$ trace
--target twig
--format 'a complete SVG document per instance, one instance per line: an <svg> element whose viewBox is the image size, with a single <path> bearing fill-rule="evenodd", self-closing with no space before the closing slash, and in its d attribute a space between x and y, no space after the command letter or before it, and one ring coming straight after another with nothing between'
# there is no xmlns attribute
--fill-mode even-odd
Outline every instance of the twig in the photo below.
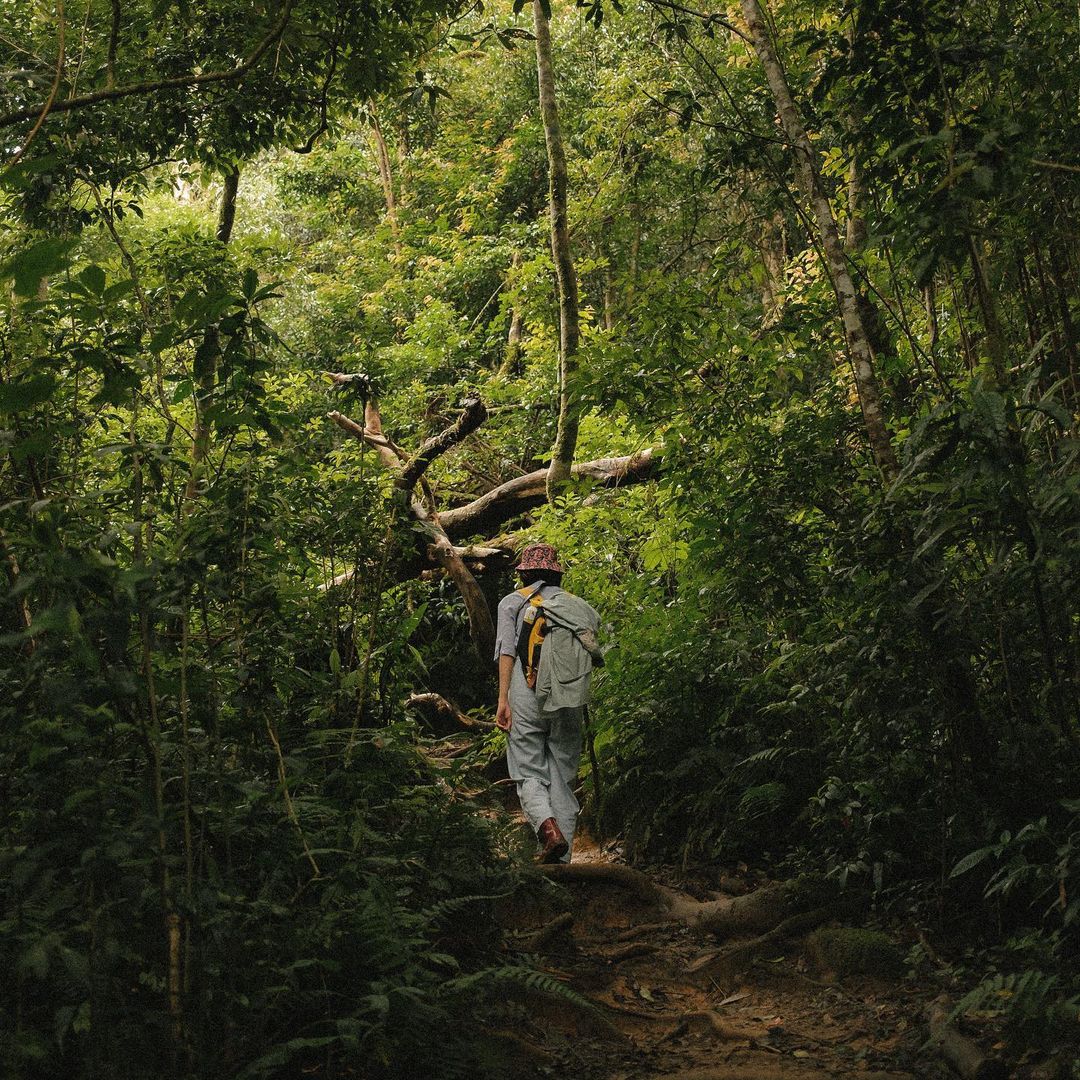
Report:
<svg viewBox="0 0 1080 1080"><path fill-rule="evenodd" d="M744 41L750 44L750 39L732 24L724 18L718 14L698 11L668 0L646 0L650 5L670 10L682 14L689 15L700 20L707 25L717 23Z"/></svg>
<svg viewBox="0 0 1080 1080"><path fill-rule="evenodd" d="M287 813L299 836L305 855L311 866L315 878L320 877L320 869L309 847L289 792L284 759L280 743L269 716L266 719L266 728L276 754L278 774Z"/></svg>
<svg viewBox="0 0 1080 1080"><path fill-rule="evenodd" d="M1031 158L1031 163L1040 167L1072 172L1080 172L1080 165L1056 162L1041 159Z"/></svg>
<svg viewBox="0 0 1080 1080"><path fill-rule="evenodd" d="M295 0L285 0L278 20L245 60L231 69L194 75L180 76L155 81L138 83L123 87L102 90L56 103L48 110L38 106L14 111L0 116L0 129L33 118L40 112L54 114L78 109L86 106L169 89L180 89L242 79L262 58L267 51L282 35L290 19Z"/></svg>
<svg viewBox="0 0 1080 1080"><path fill-rule="evenodd" d="M65 60L65 47L66 25L63 0L57 0L58 32L58 56L54 81L48 98L42 107L35 123L29 134L13 157L8 162L6 168L10 169L22 158L40 129L49 113L53 109L59 89Z"/></svg>

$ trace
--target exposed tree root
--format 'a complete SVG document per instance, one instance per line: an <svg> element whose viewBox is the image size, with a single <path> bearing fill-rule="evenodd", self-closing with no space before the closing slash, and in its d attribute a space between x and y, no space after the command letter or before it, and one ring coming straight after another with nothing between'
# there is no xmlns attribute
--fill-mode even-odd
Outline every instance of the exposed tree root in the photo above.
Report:
<svg viewBox="0 0 1080 1080"><path fill-rule="evenodd" d="M506 996L518 999L524 1003L533 1017L553 1024L566 1023L575 1031L606 1039L624 1043L628 1041L624 1033L616 1027L609 1015L610 1006L577 996L554 996L548 992L519 982L506 982L502 988Z"/></svg>
<svg viewBox="0 0 1080 1080"><path fill-rule="evenodd" d="M669 921L661 922L643 923L616 934L610 940L617 942L628 942L650 933L667 929L671 926Z"/></svg>
<svg viewBox="0 0 1080 1080"><path fill-rule="evenodd" d="M775 1066L767 1066L757 1063L750 1065L726 1065L714 1067L690 1069L668 1074L667 1080L832 1080L836 1075L834 1071L790 1065L781 1059ZM905 1073L867 1071L858 1073L859 1080L911 1080L911 1074Z"/></svg>
<svg viewBox="0 0 1080 1080"><path fill-rule="evenodd" d="M820 906L835 895L836 890L832 883L818 877L808 876L777 884L770 885L726 902L701 905L697 914L689 920L698 928L723 938L763 933L771 930L789 916Z"/></svg>
<svg viewBox="0 0 1080 1080"><path fill-rule="evenodd" d="M631 942L613 951L604 954L604 959L613 964L654 954L660 951L659 946L645 942Z"/></svg>
<svg viewBox="0 0 1080 1080"><path fill-rule="evenodd" d="M574 912L566 912L554 918L527 940L525 947L528 952L540 952L559 935L569 931L575 920Z"/></svg>
<svg viewBox="0 0 1080 1080"><path fill-rule="evenodd" d="M803 912L790 916L766 933L722 950L703 956L689 966L687 972L700 978L709 977L719 971L746 964L762 951L788 938L798 936L828 920L832 914L826 909L820 908L807 912Z"/></svg>
<svg viewBox="0 0 1080 1080"><path fill-rule="evenodd" d="M542 898L549 906L546 925L517 937L525 949L552 957L557 942L571 944L570 915L549 911L556 899L577 913L571 949L557 975L590 999L633 1042L611 1075L664 1077L673 1080L818 1080L843 1074L855 1048L886 1066L913 1053L918 1031L905 1023L906 1037L889 1030L893 1007L883 1005L884 987L864 999L850 997L834 985L827 988L860 1008L849 1010L799 988L770 989L768 980L735 976L760 954L772 958L782 941L798 942L806 932L837 915L832 885L812 877L766 886L736 905L731 897L699 902L629 866L584 862L538 868L547 878L571 889L570 894L527 892L536 899L524 916L534 920ZM574 1017L545 1011L537 1003L536 1030L541 1040L565 1047L564 1040L577 1038L566 1026ZM728 940L687 969L686 947L697 937L717 933ZM580 1075L606 1075L597 1055L613 1053L614 1047L586 1049L587 1039L575 1043L591 1070ZM867 1080L913 1080L910 1072L858 1071ZM815 990L826 985L798 976Z"/></svg>
<svg viewBox="0 0 1080 1080"><path fill-rule="evenodd" d="M676 1038L688 1033L702 1033L724 1041L735 1041L753 1039L759 1032L738 1027L720 1016L713 1010L709 1009L685 1014L671 1030L657 1041L661 1042Z"/></svg>
<svg viewBox="0 0 1080 1080"><path fill-rule="evenodd" d="M826 990L852 1005L864 1009L869 1008L865 999L856 997L835 984L814 978L787 965L783 966L765 962L755 958L753 962L753 967L772 976L795 981L822 990Z"/></svg>
<svg viewBox="0 0 1080 1080"><path fill-rule="evenodd" d="M664 909L672 907L670 899L648 876L628 866L612 864L582 863L545 865L539 868L544 875L561 884L576 883L597 883L614 885L631 893L645 904Z"/></svg>

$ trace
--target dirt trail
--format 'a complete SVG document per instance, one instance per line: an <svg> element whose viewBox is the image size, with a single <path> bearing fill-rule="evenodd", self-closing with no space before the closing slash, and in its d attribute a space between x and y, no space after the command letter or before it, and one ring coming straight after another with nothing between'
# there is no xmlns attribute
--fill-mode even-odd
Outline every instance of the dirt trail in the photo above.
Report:
<svg viewBox="0 0 1080 1080"><path fill-rule="evenodd" d="M841 1075L880 1080L951 1075L932 1051L924 1052L927 995L898 980L836 979L808 967L801 938L777 943L759 955L726 966L716 962L717 942L687 923L685 913L705 903L722 909L732 897L700 887L676 889L654 877L664 903L602 878L553 884L542 897L519 898L502 913L510 951L532 956L538 967L568 985L582 1000L574 1003L549 992L527 993L516 1008L520 1023L493 1034L492 1076L532 1077L557 1076L573 1080L643 1080L655 1077L683 1080L814 1080ZM601 849L584 838L575 845L574 865L610 865L618 861L614 849ZM729 878L724 884L734 892L751 890L753 884Z"/></svg>

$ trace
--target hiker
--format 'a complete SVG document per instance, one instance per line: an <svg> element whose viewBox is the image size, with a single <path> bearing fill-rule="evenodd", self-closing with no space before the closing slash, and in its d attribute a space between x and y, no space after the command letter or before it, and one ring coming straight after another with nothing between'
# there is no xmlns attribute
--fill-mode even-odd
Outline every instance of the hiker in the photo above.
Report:
<svg viewBox="0 0 1080 1080"><path fill-rule="evenodd" d="M563 572L554 547L537 542L524 548L516 570L523 586L502 599L498 609L495 657L499 675L499 701L495 722L507 735L508 774L515 781L521 806L538 838L542 863L569 862L579 804L573 792L582 746L582 722L593 666L604 663L596 639L600 615L583 600L560 588Z"/></svg>

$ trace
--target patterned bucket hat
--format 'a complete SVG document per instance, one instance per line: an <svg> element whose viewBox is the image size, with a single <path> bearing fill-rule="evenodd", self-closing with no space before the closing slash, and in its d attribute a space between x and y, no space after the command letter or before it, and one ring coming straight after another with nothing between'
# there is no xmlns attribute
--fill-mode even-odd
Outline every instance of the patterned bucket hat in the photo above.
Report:
<svg viewBox="0 0 1080 1080"><path fill-rule="evenodd" d="M559 562L556 550L551 545L543 543L529 544L524 548L517 566L517 570L547 570L562 572L563 569Z"/></svg>

